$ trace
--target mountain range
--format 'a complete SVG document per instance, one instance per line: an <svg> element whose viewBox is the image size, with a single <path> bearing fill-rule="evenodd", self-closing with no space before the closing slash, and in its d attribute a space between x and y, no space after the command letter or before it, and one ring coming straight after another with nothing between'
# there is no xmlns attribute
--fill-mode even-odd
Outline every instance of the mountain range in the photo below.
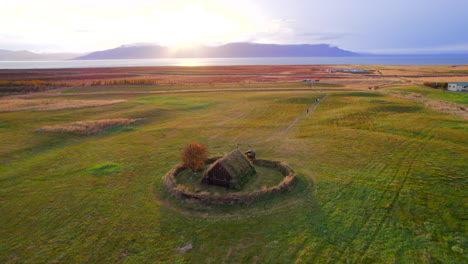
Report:
<svg viewBox="0 0 468 264"><path fill-rule="evenodd" d="M80 56L87 55L84 53L36 53L24 50L22 51L13 51L0 49L0 61L44 61L63 60L67 60L75 58Z"/></svg>
<svg viewBox="0 0 468 264"><path fill-rule="evenodd" d="M333 57L358 56L359 54L341 49L325 44L312 44L290 45L267 44L247 43L231 43L219 46L197 46L177 49L156 45L139 45L133 46L125 45L117 48L106 50L93 52L89 54L75 58L78 60L93 60L116 59L141 59L164 58L223 58L246 57Z"/></svg>
<svg viewBox="0 0 468 264"><path fill-rule="evenodd" d="M35 53L28 51L16 51L0 50L0 61L26 61L63 60L99 60L122 59L144 59L167 58L224 58L247 57L340 57L359 56L360 54L345 50L325 44L300 44L294 45L262 44L242 42L238 43L231 43L219 46L206 46L202 45L177 49L158 45L147 44L143 45L123 45L116 48L83 54L69 53Z"/></svg>

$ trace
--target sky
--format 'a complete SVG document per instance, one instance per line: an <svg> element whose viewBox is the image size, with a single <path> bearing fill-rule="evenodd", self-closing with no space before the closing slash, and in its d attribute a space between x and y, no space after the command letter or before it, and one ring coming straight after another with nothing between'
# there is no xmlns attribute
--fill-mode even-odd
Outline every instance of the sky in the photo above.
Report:
<svg viewBox="0 0 468 264"><path fill-rule="evenodd" d="M181 47L200 44L211 45L218 45L231 42L245 42L287 44L327 44L355 52L401 54L468 53L468 0L202 0L13 0L0 0L0 49L13 50L27 50L35 52L88 52L109 49L124 45L139 43L157 44L174 47Z"/></svg>

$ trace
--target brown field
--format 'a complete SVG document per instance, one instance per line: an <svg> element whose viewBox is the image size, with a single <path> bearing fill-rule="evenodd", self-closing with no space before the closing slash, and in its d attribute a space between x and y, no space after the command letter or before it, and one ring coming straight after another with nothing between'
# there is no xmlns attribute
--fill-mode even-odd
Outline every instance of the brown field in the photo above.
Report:
<svg viewBox="0 0 468 264"><path fill-rule="evenodd" d="M97 68L60 69L0 70L0 81L29 81L36 80L52 82L64 82L73 85L88 85L98 80L103 81L126 80L149 80L157 84L199 84L222 83L248 83L289 82L300 81L306 79L320 80L326 82L337 82L355 88L357 82L364 89L373 86L396 82L411 82L417 84L427 81L442 81L446 82L457 81L468 81L468 65L454 66L449 65L441 66L424 66L352 65L341 66L317 65L266 65L262 66L206 66L188 67L184 66L158 67L133 67ZM328 68L360 68L371 72L362 74L350 73L329 73Z"/></svg>
<svg viewBox="0 0 468 264"><path fill-rule="evenodd" d="M66 96L63 92L68 90L68 95L78 94L82 95L105 94L132 94L137 92L130 88L134 85L152 87L137 93L159 93L258 90L296 90L323 89L340 90L344 89L355 90L375 90L386 87L398 85L421 85L425 82L468 82L468 65L455 66L451 65L424 65L420 66L384 65L265 65L261 66L206 66L188 67L184 66L158 67L79 68L75 69L25 69L0 70L0 94L3 98L0 105L0 112L23 111L47 111L74 108L95 107L123 102L123 100L74 100L58 99L50 100L42 98L52 96ZM456 105L449 105L427 99L423 103L432 108L456 114L466 118L465 110ZM329 68L359 68L367 71L364 73L330 73ZM317 81L321 84L332 84L336 86L321 86L311 87L309 83L301 82L306 79ZM109 89L116 86L128 86L127 90ZM405 98L415 100L418 98Z"/></svg>
<svg viewBox="0 0 468 264"><path fill-rule="evenodd" d="M91 120L92 121L80 121L67 124L63 125L45 126L38 129L36 131L55 132L66 133L70 133L82 135L93 135L102 132L107 129L118 126L125 126L130 125L134 123L140 119L133 119L119 118L117 119Z"/></svg>
<svg viewBox="0 0 468 264"><path fill-rule="evenodd" d="M389 92L385 91L384 93L391 96L402 99L413 100L423 104L427 107L441 112L458 116L464 119L468 119L468 113L465 107L461 105L449 102L438 100L430 99L424 96L418 94L410 93L406 94L394 92L395 91Z"/></svg>
<svg viewBox="0 0 468 264"><path fill-rule="evenodd" d="M423 83L424 82L467 82L467 77L465 76L430 76L428 77L415 77L405 78L407 79L414 83L419 84Z"/></svg>
<svg viewBox="0 0 468 264"><path fill-rule="evenodd" d="M125 102L125 100L60 100L38 99L34 100L18 99L2 99L0 105L0 112L30 111L49 111L67 109L81 108L94 107L114 104L118 103Z"/></svg>

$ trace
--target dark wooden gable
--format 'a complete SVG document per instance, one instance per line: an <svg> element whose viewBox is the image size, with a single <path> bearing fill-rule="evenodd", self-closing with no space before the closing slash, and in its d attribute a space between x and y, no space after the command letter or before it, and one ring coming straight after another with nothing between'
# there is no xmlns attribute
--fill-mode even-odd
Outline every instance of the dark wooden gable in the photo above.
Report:
<svg viewBox="0 0 468 264"><path fill-rule="evenodd" d="M203 175L202 179L202 183L226 187L226 188L241 189L244 184L248 181L249 177L255 174L255 169L247 158L243 153L238 150L234 150L223 157L217 160L207 169Z"/></svg>
<svg viewBox="0 0 468 264"><path fill-rule="evenodd" d="M207 177L206 182L211 185L215 185L224 187L229 188L230 186L231 181L232 177L229 172L225 169L222 163L217 163L208 173Z"/></svg>

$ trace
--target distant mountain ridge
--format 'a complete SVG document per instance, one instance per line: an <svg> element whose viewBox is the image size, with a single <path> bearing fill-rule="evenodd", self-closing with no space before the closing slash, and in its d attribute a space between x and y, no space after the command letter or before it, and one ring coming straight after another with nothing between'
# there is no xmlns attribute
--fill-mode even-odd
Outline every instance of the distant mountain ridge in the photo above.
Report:
<svg viewBox="0 0 468 264"><path fill-rule="evenodd" d="M0 49L0 61L39 61L66 60L76 58L74 57L85 55L84 53L36 53L24 50L22 51L16 51L4 50Z"/></svg>
<svg viewBox="0 0 468 264"><path fill-rule="evenodd" d="M97 60L120 59L142 59L165 58L224 58L247 57L333 57L360 56L360 54L345 50L325 44L305 44L289 45L267 44L263 44L240 42L242 43L231 43L215 47L207 46L198 46L194 47L177 49L156 45L138 45L134 46L128 45L124 45L117 48L93 52L87 55L74 58L76 60Z"/></svg>

